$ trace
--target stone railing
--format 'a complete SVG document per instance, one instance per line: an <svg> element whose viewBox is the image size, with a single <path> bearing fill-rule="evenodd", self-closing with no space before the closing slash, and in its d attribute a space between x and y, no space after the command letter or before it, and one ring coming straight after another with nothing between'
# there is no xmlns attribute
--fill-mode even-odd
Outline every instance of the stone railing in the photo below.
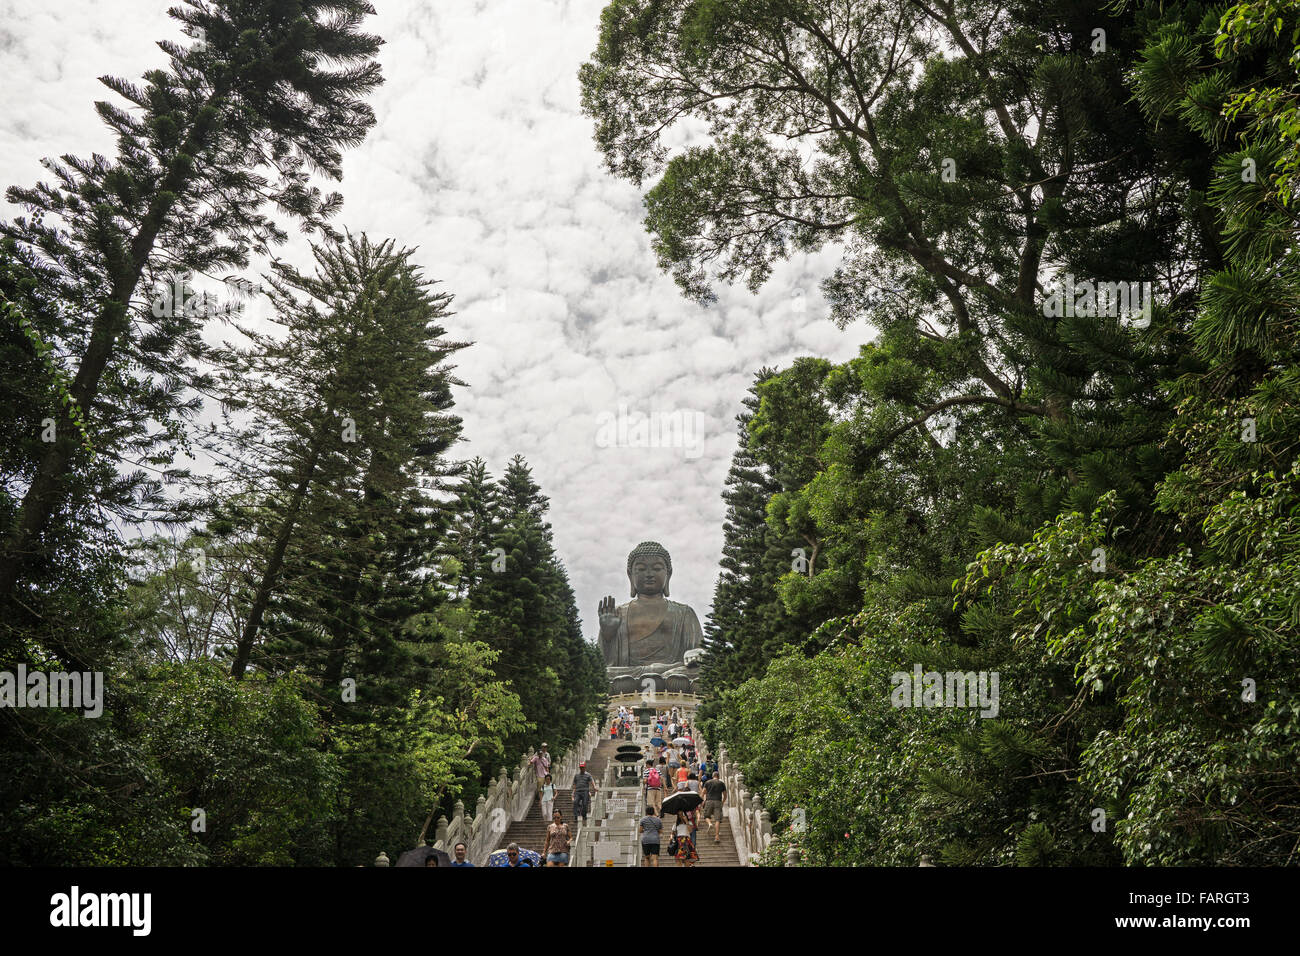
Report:
<svg viewBox="0 0 1300 956"><path fill-rule="evenodd" d="M747 790L743 774L731 760L725 748L720 746L715 752L718 768L719 778L726 784L728 797L726 808L738 856L743 865L749 866L772 843L773 835L769 811L764 808L760 794Z"/></svg>
<svg viewBox="0 0 1300 956"><path fill-rule="evenodd" d="M597 782L598 790L593 798L588 825L577 825L571 847L571 867L583 867L592 857L593 851L602 837L620 844L624 849L615 859L616 866L635 866L639 864L639 841L637 827L644 808L640 803L640 788L616 787L617 763L612 759L607 762L601 779ZM613 824L610 799L622 799L628 802L628 819L622 826Z"/></svg>
<svg viewBox="0 0 1300 956"><path fill-rule="evenodd" d="M511 823L524 819L537 796L536 775L529 761L535 752L530 748L510 775L504 767L485 793L480 793L473 817L468 816L462 801L456 800L451 821L444 815L438 819L432 845L452 855L456 842L466 842L468 860L479 866L484 865ZM595 721L558 763L552 765L551 773L559 788L577 772L579 762L587 760L599 742L601 730L600 723Z"/></svg>

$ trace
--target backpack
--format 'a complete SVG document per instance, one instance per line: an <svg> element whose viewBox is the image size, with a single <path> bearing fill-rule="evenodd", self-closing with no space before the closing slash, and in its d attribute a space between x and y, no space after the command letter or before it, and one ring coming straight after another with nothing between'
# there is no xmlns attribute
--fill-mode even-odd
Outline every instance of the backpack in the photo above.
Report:
<svg viewBox="0 0 1300 956"><path fill-rule="evenodd" d="M659 773L657 769L652 767L647 776L647 787L651 789L658 788L661 786L662 781Z"/></svg>

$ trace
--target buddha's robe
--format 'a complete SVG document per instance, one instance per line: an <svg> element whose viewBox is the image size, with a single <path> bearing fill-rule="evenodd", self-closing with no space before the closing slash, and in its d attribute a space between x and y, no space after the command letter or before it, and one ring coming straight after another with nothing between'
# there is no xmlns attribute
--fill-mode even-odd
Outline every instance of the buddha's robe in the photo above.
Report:
<svg viewBox="0 0 1300 956"><path fill-rule="evenodd" d="M618 607L619 626L616 634L603 641L602 649L607 665L613 667L633 667L648 664L680 665L686 652L701 646L703 638L702 630L695 612L690 606L665 599L664 616L655 629L643 637L634 640L629 636L628 614L632 601Z"/></svg>

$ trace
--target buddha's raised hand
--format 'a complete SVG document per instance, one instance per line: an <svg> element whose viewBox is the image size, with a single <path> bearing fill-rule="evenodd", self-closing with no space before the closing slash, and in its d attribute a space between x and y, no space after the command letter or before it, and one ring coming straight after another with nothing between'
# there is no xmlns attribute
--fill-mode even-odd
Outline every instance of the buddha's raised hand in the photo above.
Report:
<svg viewBox="0 0 1300 956"><path fill-rule="evenodd" d="M619 617L616 610L615 597L607 596L599 602L598 610L601 634L607 634L617 631L619 624Z"/></svg>

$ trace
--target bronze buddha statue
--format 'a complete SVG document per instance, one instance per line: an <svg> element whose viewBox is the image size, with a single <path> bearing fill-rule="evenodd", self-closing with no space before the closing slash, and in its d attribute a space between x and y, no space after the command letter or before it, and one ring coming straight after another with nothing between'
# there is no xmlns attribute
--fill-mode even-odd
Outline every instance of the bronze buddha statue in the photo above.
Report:
<svg viewBox="0 0 1300 956"><path fill-rule="evenodd" d="M605 597L599 604L600 643L610 678L654 674L663 677L688 674L688 657L693 661L702 643L703 633L698 619L692 607L668 599L672 566L670 554L658 542L646 541L637 545L628 556L627 569L632 601L617 607L612 596Z"/></svg>

